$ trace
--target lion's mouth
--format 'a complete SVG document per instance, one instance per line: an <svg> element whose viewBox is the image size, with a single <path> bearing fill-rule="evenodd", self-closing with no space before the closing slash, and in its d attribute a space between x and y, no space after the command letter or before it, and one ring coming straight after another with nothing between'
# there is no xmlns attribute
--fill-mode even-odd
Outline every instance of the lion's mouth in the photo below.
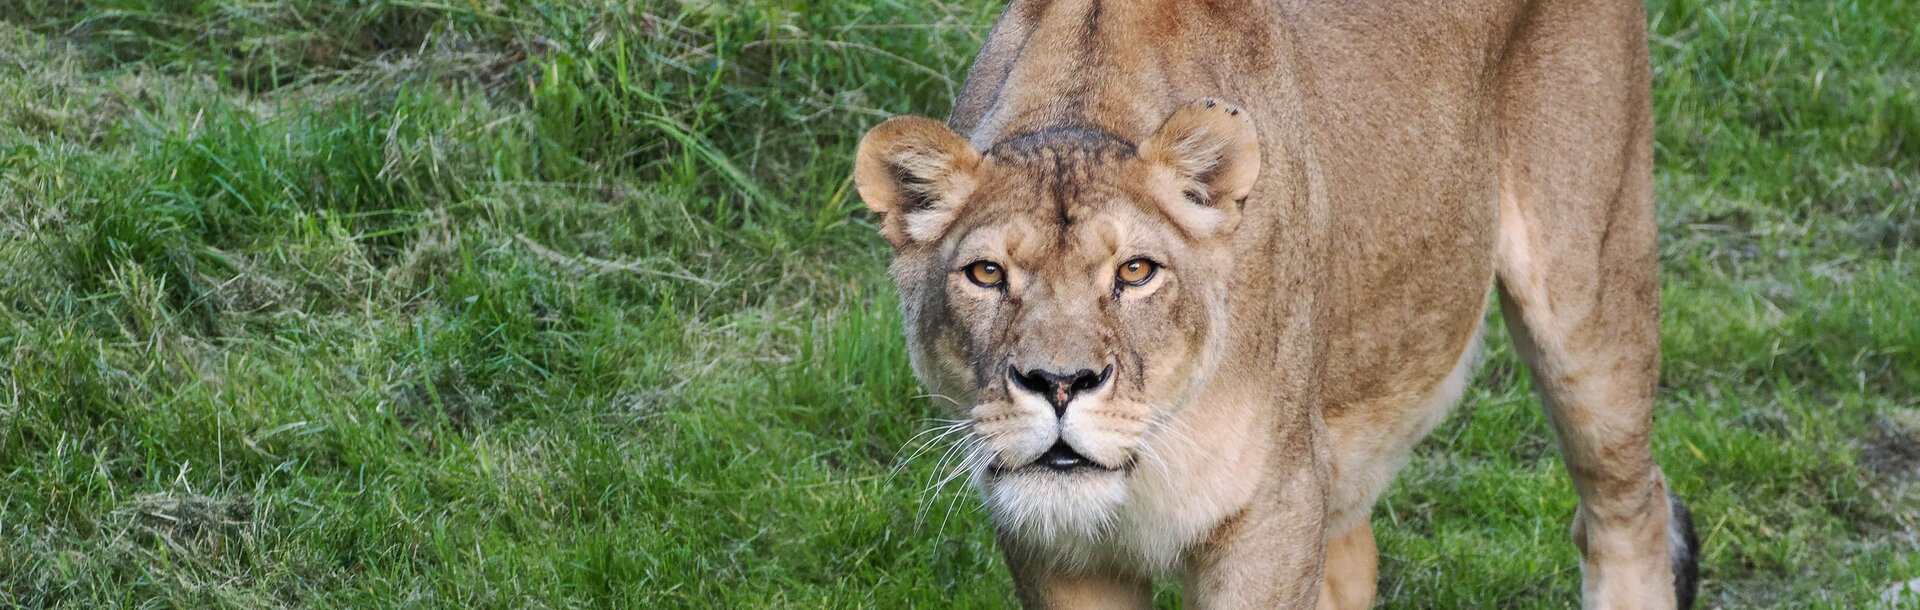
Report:
<svg viewBox="0 0 1920 610"><path fill-rule="evenodd" d="M1070 471L1083 468L1099 468L1096 463L1075 451L1072 447L1062 440L1057 442L1037 459L1032 464L1058 471Z"/></svg>
<svg viewBox="0 0 1920 610"><path fill-rule="evenodd" d="M1065 474L1080 473L1117 472L1127 470L1131 463L1117 468L1105 466L1081 454L1063 440L1057 440L1050 448L1028 464L1010 469L994 467L994 474L1005 474L1010 472L1023 471L1061 473Z"/></svg>

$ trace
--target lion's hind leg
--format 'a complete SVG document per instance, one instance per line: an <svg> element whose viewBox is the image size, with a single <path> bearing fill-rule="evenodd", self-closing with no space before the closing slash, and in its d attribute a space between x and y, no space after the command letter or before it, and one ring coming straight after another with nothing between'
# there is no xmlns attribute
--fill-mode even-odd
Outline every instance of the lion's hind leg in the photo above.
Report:
<svg viewBox="0 0 1920 610"><path fill-rule="evenodd" d="M1650 450L1651 412L1659 374L1659 291L1651 165L1652 157L1649 65L1643 12L1638 3L1594 3L1542 0L1534 3L1501 68L1499 244L1496 265L1505 320L1534 377L1580 501L1572 531L1582 555L1583 601L1586 608L1658 609L1689 606L1694 594L1695 547L1686 509L1672 496Z"/></svg>
<svg viewBox="0 0 1920 610"><path fill-rule="evenodd" d="M1578 251L1543 252L1533 224L1503 229L1500 302L1518 351L1528 365L1580 500L1572 535L1582 554L1583 607L1618 609L1690 607L1697 580L1697 546L1686 507L1670 491L1650 451L1652 401L1658 379L1658 315L1652 255L1650 205L1644 211L1614 209L1612 214L1646 224L1643 254L1616 250L1642 238L1616 234L1585 253L1599 260L1570 260ZM1504 215L1525 213L1504 201L1502 225L1520 224ZM1630 200L1608 204L1628 208L1641 205ZM1555 205L1552 214L1575 213ZM1616 233L1644 232L1615 226Z"/></svg>

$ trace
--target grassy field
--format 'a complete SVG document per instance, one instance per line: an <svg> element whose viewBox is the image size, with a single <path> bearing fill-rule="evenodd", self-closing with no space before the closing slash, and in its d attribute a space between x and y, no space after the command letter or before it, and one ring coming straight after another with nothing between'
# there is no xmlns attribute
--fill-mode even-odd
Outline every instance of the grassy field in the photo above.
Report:
<svg viewBox="0 0 1920 610"><path fill-rule="evenodd" d="M1009 607L1009 583L976 502L956 486L928 489L934 459L905 460L935 409L907 372L883 245L847 184L851 148L864 128L893 113L942 115L998 4L981 0L554 0L537 4L495 0L0 0L0 608ZM1656 449L1674 486L1692 502L1704 542L1704 607L1863 608L1920 572L1920 42L1917 0L1651 0L1666 338ZM1499 334L1476 386L1374 513L1383 554L1382 605L1395 608L1572 607L1579 569L1566 530L1575 501L1526 378Z"/></svg>

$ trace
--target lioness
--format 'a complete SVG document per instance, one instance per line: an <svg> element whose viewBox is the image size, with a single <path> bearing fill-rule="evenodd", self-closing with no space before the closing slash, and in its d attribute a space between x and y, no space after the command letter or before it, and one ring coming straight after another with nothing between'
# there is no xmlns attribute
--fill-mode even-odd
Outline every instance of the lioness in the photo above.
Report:
<svg viewBox="0 0 1920 610"><path fill-rule="evenodd" d="M1374 596L1377 558L1368 512L1413 448L1463 392L1494 286L1511 334L1534 375L1581 503L1573 521L1588 608L1654 609L1692 603L1696 547L1685 507L1670 494L1649 450L1650 410L1658 373L1658 315L1648 58L1642 5L1636 0L1013 0L970 72L949 123L896 117L870 131L858 148L854 180L898 256L891 270L902 294L912 365L923 385L966 406L970 474L991 515L1023 605L1034 608L1147 607L1152 577L1178 576L1193 607L1367 608Z"/></svg>

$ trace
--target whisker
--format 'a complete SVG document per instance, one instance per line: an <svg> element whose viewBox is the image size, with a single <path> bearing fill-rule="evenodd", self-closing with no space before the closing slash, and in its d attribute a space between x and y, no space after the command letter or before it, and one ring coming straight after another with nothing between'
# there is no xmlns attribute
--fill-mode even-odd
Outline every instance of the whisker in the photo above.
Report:
<svg viewBox="0 0 1920 610"><path fill-rule="evenodd" d="M984 439L974 438L968 439L972 442L959 465L963 467L980 458L985 458L987 453L984 449ZM958 468L936 483L934 487L944 487L964 471Z"/></svg>
<svg viewBox="0 0 1920 610"><path fill-rule="evenodd" d="M946 401L953 406L964 406L954 398L943 395L930 393L928 394L917 395L912 398L916 399L929 398L927 399L937 398Z"/></svg>
<svg viewBox="0 0 1920 610"><path fill-rule="evenodd" d="M1170 481L1174 478L1172 473L1170 464L1160 455L1158 450L1150 444L1142 444L1142 449L1141 454L1157 466L1161 474L1166 480Z"/></svg>
<svg viewBox="0 0 1920 610"><path fill-rule="evenodd" d="M969 473L984 465L990 458L985 451L979 451L982 447L975 450L969 460L963 463L960 471ZM954 508L965 499L966 493L954 493L937 534L944 537L944 530L948 521L952 518Z"/></svg>
<svg viewBox="0 0 1920 610"><path fill-rule="evenodd" d="M977 452L970 451L968 455L958 463L953 471L948 474L937 483L935 487L944 488L949 483L967 472L974 464L978 460L978 456Z"/></svg>
<svg viewBox="0 0 1920 610"><path fill-rule="evenodd" d="M929 490L939 486L938 483L931 482L940 476L940 473L946 470L949 463L957 457L963 456L969 436L964 435L956 438L946 446L928 478L928 483L923 491Z"/></svg>
<svg viewBox="0 0 1920 610"><path fill-rule="evenodd" d="M903 449L929 434L936 435L920 444L917 450L907 458L896 465L895 470L902 468L906 464L919 457L944 438L950 435L963 430L970 422L963 421L930 429L917 434L911 438L903 445Z"/></svg>
<svg viewBox="0 0 1920 610"><path fill-rule="evenodd" d="M1183 429L1188 425L1186 421L1175 418L1169 418L1153 428L1155 432L1164 432L1175 440L1185 443L1188 447L1197 451L1202 450L1199 444Z"/></svg>
<svg viewBox="0 0 1920 610"><path fill-rule="evenodd" d="M958 438L944 451L942 456L928 476L929 484L920 491L921 505L916 515L916 524L924 524L925 513L932 503L938 499L940 488L952 479L951 475L936 482L932 482L935 477L939 477L941 472L946 471L946 465L959 456L962 465L983 447L983 442L973 434L967 434Z"/></svg>
<svg viewBox="0 0 1920 610"><path fill-rule="evenodd" d="M909 443L925 435L933 432L951 429L969 424L971 420L950 420L929 418L929 419L920 420L925 423L931 423L938 424L931 427L916 434L907 441Z"/></svg>
<svg viewBox="0 0 1920 610"><path fill-rule="evenodd" d="M958 424L954 424L924 432L916 437L922 437L930 433L936 434L919 443L918 447L912 450L911 454L895 463L889 470L886 480L889 485L900 474L906 471L910 465L934 449L942 445L944 441L955 434L964 433L968 427L965 422Z"/></svg>
<svg viewBox="0 0 1920 610"><path fill-rule="evenodd" d="M960 422L932 428L922 432L909 439L909 444L921 439L920 447L924 449L937 443L945 437L958 431L963 431L970 426L970 422ZM931 438L926 437L930 434L935 435Z"/></svg>

